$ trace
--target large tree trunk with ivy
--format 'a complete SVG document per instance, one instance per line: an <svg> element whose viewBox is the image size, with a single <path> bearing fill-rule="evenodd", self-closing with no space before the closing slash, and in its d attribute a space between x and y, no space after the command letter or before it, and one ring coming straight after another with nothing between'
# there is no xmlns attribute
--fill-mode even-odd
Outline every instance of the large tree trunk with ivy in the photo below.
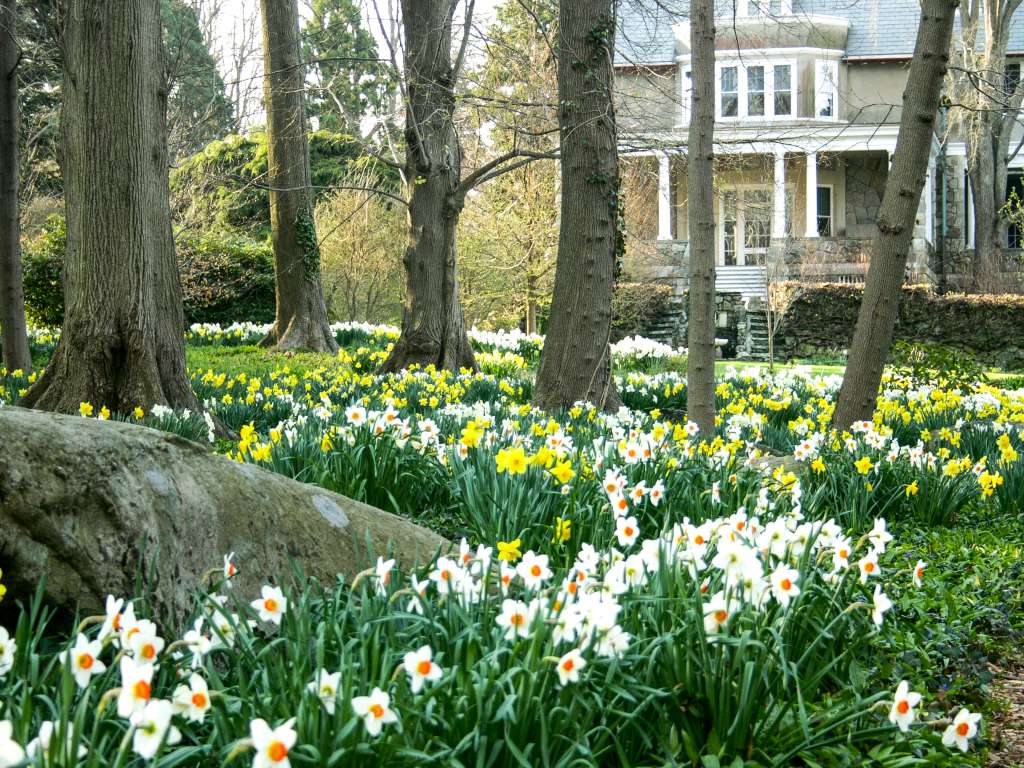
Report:
<svg viewBox="0 0 1024 768"><path fill-rule="evenodd" d="M320 253L314 224L312 186L304 100L305 70L300 57L299 18L297 0L261 0L264 61L264 95L267 114L268 164L271 222L276 284L276 316L274 325L262 345L285 350L302 349L323 352L337 352L337 344L330 330L321 278Z"/></svg>
<svg viewBox="0 0 1024 768"><path fill-rule="evenodd" d="M405 295L400 338L383 366L383 371L396 371L414 364L452 370L477 368L463 320L456 268L456 231L464 193L460 191L462 151L454 122L455 88L461 56L452 62L452 31L455 0L402 0L406 94L406 150L405 173L409 202L409 241L404 255Z"/></svg>
<svg viewBox="0 0 1024 768"><path fill-rule="evenodd" d="M15 36L17 14L14 0L0 0L0 326L3 362L8 370L29 369L31 365L27 336L21 265L19 217L19 100L17 74L20 52Z"/></svg>
<svg viewBox="0 0 1024 768"><path fill-rule="evenodd" d="M535 386L534 403L549 410L569 406L580 400L610 410L621 405L613 380L610 345L612 290L623 245L617 130L613 100L615 21L613 0L562 0L559 7L558 71L557 75L561 148L561 217L554 289L547 334Z"/></svg>
<svg viewBox="0 0 1024 768"><path fill-rule="evenodd" d="M949 59L950 41L958 0L923 0L916 45L903 98L903 109L895 153L880 209L865 288L843 381L833 416L832 427L842 430L857 421L872 419L884 367L891 345L905 271L917 213L925 183L940 97Z"/></svg>
<svg viewBox="0 0 1024 768"><path fill-rule="evenodd" d="M157 404L196 409L198 405L185 372L182 296L172 236L168 192L168 164L165 121L166 91L163 75L159 0L68 0L63 37L63 108L61 118L64 187L67 218L67 244L64 272L65 318L61 339L44 373L21 401L28 407L74 413L83 401L124 412Z"/></svg>
<svg viewBox="0 0 1024 768"><path fill-rule="evenodd" d="M692 58L692 99L688 143L688 218L690 241L688 332L687 410L689 419L697 425L704 436L713 435L715 428L715 227L713 209L713 165L715 38L713 0L694 0L691 5L690 41Z"/></svg>

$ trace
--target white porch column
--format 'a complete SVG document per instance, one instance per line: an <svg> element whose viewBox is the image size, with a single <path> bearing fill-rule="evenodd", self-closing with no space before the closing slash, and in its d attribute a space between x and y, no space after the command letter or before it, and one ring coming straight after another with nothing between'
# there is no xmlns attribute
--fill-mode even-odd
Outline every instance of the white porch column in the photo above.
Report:
<svg viewBox="0 0 1024 768"><path fill-rule="evenodd" d="M772 224L772 238L785 238L786 210L785 165L785 152L777 151L775 155L774 178L774 216Z"/></svg>
<svg viewBox="0 0 1024 768"><path fill-rule="evenodd" d="M817 188L817 153L811 152L806 155L806 238L819 238L818 225Z"/></svg>
<svg viewBox="0 0 1024 768"><path fill-rule="evenodd" d="M934 243L934 190L936 169L934 165L929 165L924 192L925 198L925 218L926 240L929 243Z"/></svg>
<svg viewBox="0 0 1024 768"><path fill-rule="evenodd" d="M658 240L672 240L672 193L670 159L668 153L660 153L659 158L658 197L659 228L658 233Z"/></svg>

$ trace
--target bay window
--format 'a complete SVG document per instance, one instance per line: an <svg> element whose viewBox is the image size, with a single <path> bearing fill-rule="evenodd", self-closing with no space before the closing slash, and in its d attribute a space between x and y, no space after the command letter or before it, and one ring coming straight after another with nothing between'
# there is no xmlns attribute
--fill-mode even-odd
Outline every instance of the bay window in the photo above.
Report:
<svg viewBox="0 0 1024 768"><path fill-rule="evenodd" d="M718 75L716 82L717 102L717 118L724 120L750 118L759 119L795 117L794 73L796 66L794 61L779 63L761 60L757 63L743 64L727 62L717 64Z"/></svg>

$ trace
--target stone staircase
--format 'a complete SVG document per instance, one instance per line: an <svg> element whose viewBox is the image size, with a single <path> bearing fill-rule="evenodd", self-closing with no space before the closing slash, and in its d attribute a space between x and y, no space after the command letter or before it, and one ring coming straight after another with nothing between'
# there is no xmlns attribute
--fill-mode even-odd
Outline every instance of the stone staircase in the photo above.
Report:
<svg viewBox="0 0 1024 768"><path fill-rule="evenodd" d="M664 309L645 330L643 335L650 338L673 347L685 346L685 339L681 339L684 319L686 315L686 300L684 296L673 295L667 303Z"/></svg>
<svg viewBox="0 0 1024 768"><path fill-rule="evenodd" d="M767 361L769 357L769 348L768 344L769 332L767 314L763 306L755 307L760 302L754 302L754 306L748 307L746 314L747 332L747 345L743 355L744 358L757 361Z"/></svg>

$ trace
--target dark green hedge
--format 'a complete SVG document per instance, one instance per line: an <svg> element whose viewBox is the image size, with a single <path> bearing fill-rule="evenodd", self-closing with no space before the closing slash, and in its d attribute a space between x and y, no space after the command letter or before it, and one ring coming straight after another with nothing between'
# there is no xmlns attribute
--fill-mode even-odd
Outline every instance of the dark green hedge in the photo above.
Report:
<svg viewBox="0 0 1024 768"><path fill-rule="evenodd" d="M234 235L185 233L175 239L183 292L185 316L188 322L228 323L236 321L270 322L275 316L275 287L272 253L270 245ZM26 245L23 251L24 279L26 306L32 324L56 327L63 323L64 306L62 273L66 243L65 221L62 216L50 216L42 234Z"/></svg>
<svg viewBox="0 0 1024 768"><path fill-rule="evenodd" d="M969 353L984 363L1012 370L1024 367L1024 295L986 295L938 294L926 287L910 286L903 289L895 334L897 340L945 345ZM780 331L788 356L806 358L837 349L849 349L863 291L861 287L837 284L802 287L786 312Z"/></svg>

